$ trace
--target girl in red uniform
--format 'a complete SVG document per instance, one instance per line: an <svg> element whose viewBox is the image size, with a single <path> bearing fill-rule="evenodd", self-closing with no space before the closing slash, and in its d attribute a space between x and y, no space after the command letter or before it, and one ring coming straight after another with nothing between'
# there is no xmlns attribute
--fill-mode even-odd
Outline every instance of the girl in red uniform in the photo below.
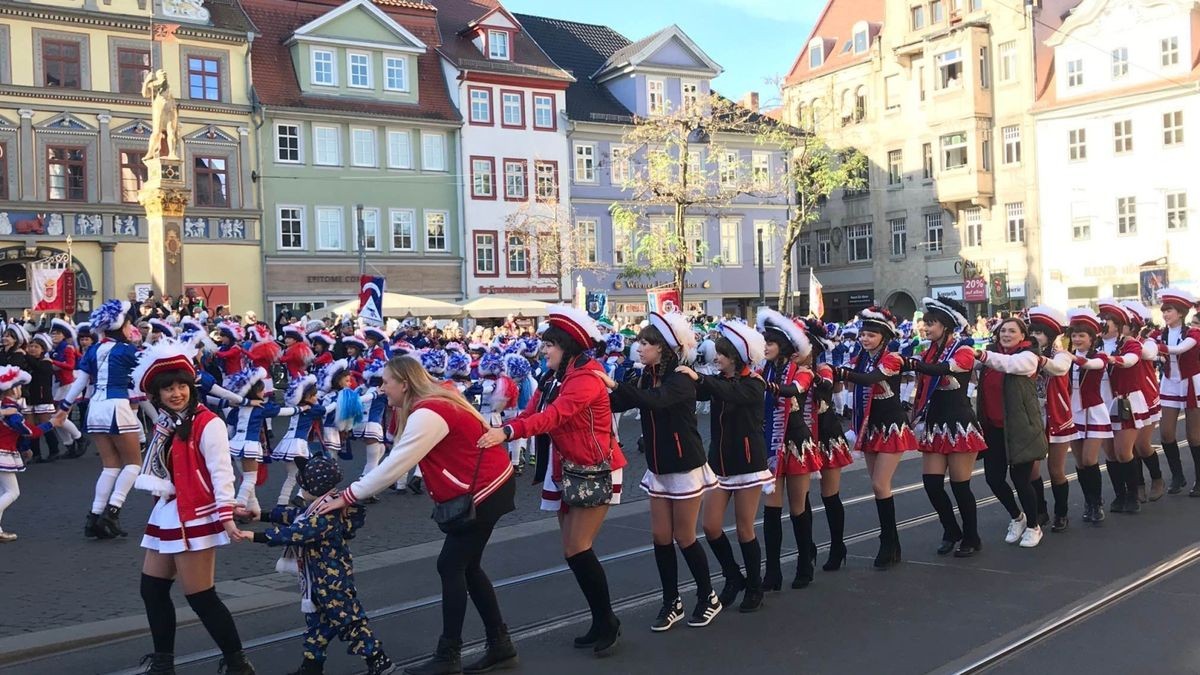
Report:
<svg viewBox="0 0 1200 675"><path fill-rule="evenodd" d="M22 439L36 440L53 428L59 427L66 418L66 412L59 412L47 421L34 426L28 424L23 416L18 413L22 396L22 385L31 382L30 374L14 366L0 366L0 407L13 412L0 418L0 519L6 510L20 495L16 474L25 470L25 464L18 449ZM0 527L0 544L16 541L17 535L11 531L6 532Z"/></svg>
<svg viewBox="0 0 1200 675"><path fill-rule="evenodd" d="M1100 317L1104 326L1105 349L1112 399L1109 412L1114 438L1112 444L1106 447L1108 473L1114 487L1115 497L1109 508L1111 512L1132 514L1140 511L1140 503L1137 498L1137 468L1134 462L1134 445L1141 429L1150 425L1151 413L1142 388L1140 364L1143 344L1127 334L1131 321L1128 311L1112 298L1099 300Z"/></svg>
<svg viewBox="0 0 1200 675"><path fill-rule="evenodd" d="M1158 457L1152 445L1152 437L1162 416L1162 412L1157 369L1158 355L1157 344L1149 335L1153 329L1151 311L1139 301L1127 300L1121 304L1129 313L1130 321L1127 331L1129 337L1138 340L1143 347L1138 366L1138 380L1149 409L1149 423L1139 429L1135 445L1135 452L1139 466L1136 470L1137 496L1139 502L1156 501L1162 497L1166 490ZM1150 469L1151 485L1147 494L1140 465Z"/></svg>
<svg viewBox="0 0 1200 675"><path fill-rule="evenodd" d="M1198 301L1196 297L1183 289L1167 288L1160 291L1161 310L1165 326L1157 336L1159 353L1162 359L1162 373L1160 388L1163 414L1160 426L1161 439L1165 456L1172 473L1172 480L1168 490L1168 494L1177 494L1186 486L1177 439L1178 418L1182 410L1186 420L1186 436L1197 474L1200 479L1200 330L1187 326L1188 316ZM1200 497L1200 481L1196 480L1189 496Z"/></svg>
<svg viewBox="0 0 1200 675"><path fill-rule="evenodd" d="M1030 333L1037 342L1039 353L1039 393L1044 402L1049 449L1047 462L1054 502L1054 516L1050 528L1052 532L1065 532L1069 523L1069 484L1066 474L1066 461L1071 445L1079 436L1071 406L1071 389L1070 372L1074 359L1070 352L1057 348L1056 343L1068 324L1066 316L1058 310L1050 307L1038 306L1028 310ZM1034 472L1033 483L1040 496L1044 490L1039 466ZM1039 503L1040 511L1044 502L1044 496Z"/></svg>
<svg viewBox="0 0 1200 675"><path fill-rule="evenodd" d="M1106 518L1102 502L1102 483L1099 467L1099 456L1104 443L1112 438L1112 427L1108 409L1105 405L1101 389L1104 369L1108 366L1107 359L1099 357L1097 336L1102 326L1098 317L1089 309L1075 309L1068 312L1071 345L1075 355L1071 373L1072 408L1078 436L1072 445L1080 486L1085 498L1083 520L1098 525Z"/></svg>

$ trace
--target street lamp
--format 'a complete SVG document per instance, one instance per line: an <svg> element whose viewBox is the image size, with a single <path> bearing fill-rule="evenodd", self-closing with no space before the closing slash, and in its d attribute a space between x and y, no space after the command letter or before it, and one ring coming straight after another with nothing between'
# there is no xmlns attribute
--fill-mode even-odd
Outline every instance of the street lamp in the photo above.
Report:
<svg viewBox="0 0 1200 675"><path fill-rule="evenodd" d="M356 237L358 249L359 267L359 277L365 275L366 260L365 239L364 205L360 203L355 206L356 216Z"/></svg>

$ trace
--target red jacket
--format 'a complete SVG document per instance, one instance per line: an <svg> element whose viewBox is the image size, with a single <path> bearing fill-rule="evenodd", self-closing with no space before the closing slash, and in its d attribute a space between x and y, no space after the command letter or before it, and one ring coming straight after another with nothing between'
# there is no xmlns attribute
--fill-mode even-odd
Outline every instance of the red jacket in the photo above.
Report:
<svg viewBox="0 0 1200 675"><path fill-rule="evenodd" d="M310 347L306 344L302 342L296 342L289 346L283 353L279 360L285 367L288 373L289 379L295 379L300 377L305 374L309 362L313 360L313 354Z"/></svg>
<svg viewBox="0 0 1200 675"><path fill-rule="evenodd" d="M228 347L223 347L218 350L216 355L220 362L222 373L227 377L241 371L248 360L246 353L240 345L235 344Z"/></svg>
<svg viewBox="0 0 1200 675"><path fill-rule="evenodd" d="M74 345L68 344L63 346L60 354L58 349L51 352L50 358L55 370L54 376L60 386L71 385L74 381L74 372L77 365L80 354ZM61 357L61 360L56 360L56 356Z"/></svg>
<svg viewBox="0 0 1200 675"><path fill-rule="evenodd" d="M611 469L623 468L627 462L614 437L609 394L604 382L598 375L604 373L603 367L593 359L587 359L581 366L571 365L559 389L559 394L544 410L537 412L540 393L531 398L525 410L510 423L513 438L549 434L555 450L565 458L582 465L595 465L609 457ZM559 478L559 462L555 462L554 478Z"/></svg>
<svg viewBox="0 0 1200 675"><path fill-rule="evenodd" d="M1133 366L1124 367L1114 364L1109 367L1109 381L1113 396L1126 396L1136 391L1141 391L1142 385L1143 370L1140 364L1141 362L1142 342L1132 338L1123 338L1118 341L1115 354L1111 356L1123 360L1131 358L1134 362Z"/></svg>
<svg viewBox="0 0 1200 675"><path fill-rule="evenodd" d="M205 427L209 424L225 424L212 412L202 405L196 409L189 439L185 442L177 435L173 438L170 453L172 482L175 487L179 515L181 523L218 513L221 522L231 520L234 501L232 464L227 448L201 448L200 443ZM221 483L215 486L210 466L219 467L222 474L217 476Z"/></svg>

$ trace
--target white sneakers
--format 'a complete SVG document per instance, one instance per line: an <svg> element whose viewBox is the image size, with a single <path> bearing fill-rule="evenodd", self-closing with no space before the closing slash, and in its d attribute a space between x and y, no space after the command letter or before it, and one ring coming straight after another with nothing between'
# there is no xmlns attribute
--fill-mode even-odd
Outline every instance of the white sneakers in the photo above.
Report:
<svg viewBox="0 0 1200 675"><path fill-rule="evenodd" d="M14 541L18 538L15 533L7 532L0 531L0 543L8 543Z"/></svg>
<svg viewBox="0 0 1200 675"><path fill-rule="evenodd" d="M1042 531L1040 527L1032 527L1025 530L1020 539L1020 547L1027 548L1037 547L1042 539L1043 535Z"/></svg>
<svg viewBox="0 0 1200 675"><path fill-rule="evenodd" d="M1007 530L1007 534L1005 540L1007 544L1014 544L1021 540L1022 535L1027 531L1026 518L1023 513L1016 519L1011 520Z"/></svg>

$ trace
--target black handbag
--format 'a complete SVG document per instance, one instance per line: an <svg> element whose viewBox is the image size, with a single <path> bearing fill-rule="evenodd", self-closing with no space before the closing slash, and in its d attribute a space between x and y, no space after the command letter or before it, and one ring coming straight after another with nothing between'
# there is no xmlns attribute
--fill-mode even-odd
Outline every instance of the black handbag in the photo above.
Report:
<svg viewBox="0 0 1200 675"><path fill-rule="evenodd" d="M466 493L445 502L435 503L431 516L442 532L447 534L460 533L471 527L476 521L475 499L474 490L482 461L482 457L487 448L481 448L479 454L475 470L470 487Z"/></svg>

